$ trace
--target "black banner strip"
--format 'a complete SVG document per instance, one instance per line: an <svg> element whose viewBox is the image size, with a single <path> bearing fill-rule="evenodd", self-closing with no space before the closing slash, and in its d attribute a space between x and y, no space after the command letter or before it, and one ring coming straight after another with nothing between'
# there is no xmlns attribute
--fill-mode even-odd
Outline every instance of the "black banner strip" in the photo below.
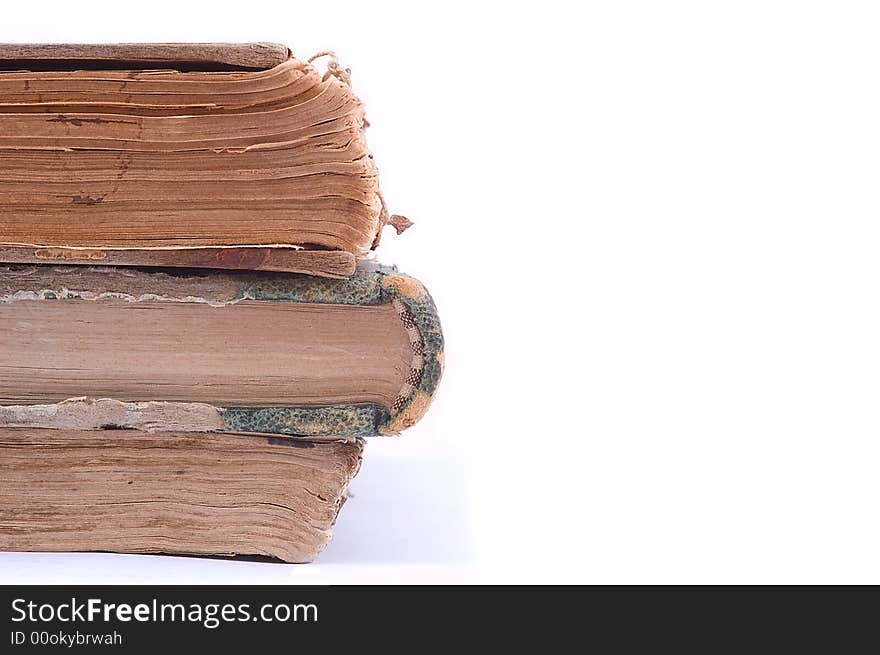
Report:
<svg viewBox="0 0 880 655"><path fill-rule="evenodd" d="M599 636L623 651L640 644L714 647L723 644L761 650L773 646L787 649L802 638L815 647L826 642L836 650L872 626L879 593L872 587L339 587L144 586L44 587L0 587L0 614L3 618L0 648L2 653L65 649L69 652L144 651L190 647L232 652L286 643L294 652L310 644L337 652L343 647L408 645L408 651L445 643L466 648L473 636L499 643L535 644L543 648L591 643Z"/></svg>

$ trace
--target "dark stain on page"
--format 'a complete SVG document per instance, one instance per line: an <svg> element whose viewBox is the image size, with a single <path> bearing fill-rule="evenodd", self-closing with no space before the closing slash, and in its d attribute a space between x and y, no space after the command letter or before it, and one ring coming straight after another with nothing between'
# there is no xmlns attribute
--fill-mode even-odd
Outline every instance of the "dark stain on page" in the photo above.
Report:
<svg viewBox="0 0 880 655"><path fill-rule="evenodd" d="M268 437L267 441L269 445L274 445L289 446L297 448L304 448L306 449L315 447L313 442L292 439L273 437Z"/></svg>
<svg viewBox="0 0 880 655"><path fill-rule="evenodd" d="M97 196L93 197L88 195L73 195L72 198L72 204L79 205L88 205L90 206L99 204L104 201L104 196Z"/></svg>
<svg viewBox="0 0 880 655"><path fill-rule="evenodd" d="M87 124L101 125L106 124L137 124L137 121L129 120L118 120L99 118L82 118L70 117L63 115L59 115L58 117L50 119L46 122L56 122L71 125L78 127Z"/></svg>

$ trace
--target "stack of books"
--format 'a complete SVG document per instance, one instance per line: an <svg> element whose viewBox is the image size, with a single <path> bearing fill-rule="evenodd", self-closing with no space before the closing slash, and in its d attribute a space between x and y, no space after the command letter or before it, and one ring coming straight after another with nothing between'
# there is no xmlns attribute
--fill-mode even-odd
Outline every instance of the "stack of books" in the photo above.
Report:
<svg viewBox="0 0 880 655"><path fill-rule="evenodd" d="M387 213L365 138L364 107L351 90L349 74L329 55L325 72L275 44L0 45L0 537L0 550L156 552L213 555L263 555L293 562L310 562L326 544L351 480L360 466L365 437L396 434L419 421L433 398L443 368L443 338L433 300L419 281L367 259L386 224L405 230L408 220Z"/></svg>

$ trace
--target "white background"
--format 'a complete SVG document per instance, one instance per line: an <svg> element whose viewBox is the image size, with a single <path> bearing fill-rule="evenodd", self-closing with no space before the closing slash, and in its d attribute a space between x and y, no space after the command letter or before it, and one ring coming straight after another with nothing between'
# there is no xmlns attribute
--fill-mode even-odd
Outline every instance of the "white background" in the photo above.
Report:
<svg viewBox="0 0 880 655"><path fill-rule="evenodd" d="M6 3L0 21L0 40L17 42L210 41L279 41L304 58L322 49L336 49L368 108L369 136L391 209L417 222L403 237L387 231L377 257L425 281L439 306L447 338L447 371L434 406L423 422L400 438L372 440L331 544L315 564L304 566L128 555L0 555L0 582L327 582L880 583L878 496L880 357L880 194L879 13L871 2L407 2L78 2Z"/></svg>

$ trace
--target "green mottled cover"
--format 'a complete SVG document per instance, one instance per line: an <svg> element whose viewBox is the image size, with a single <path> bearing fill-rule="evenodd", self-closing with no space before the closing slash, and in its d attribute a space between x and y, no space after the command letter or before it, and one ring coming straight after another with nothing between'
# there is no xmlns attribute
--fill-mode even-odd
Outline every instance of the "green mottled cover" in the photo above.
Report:
<svg viewBox="0 0 880 655"><path fill-rule="evenodd" d="M239 432L259 432L301 436L370 436L382 434L394 434L412 425L423 415L434 395L442 374L444 346L443 335L433 299L421 284L413 278L401 274L393 267L363 265L352 278L341 280L282 275L249 275L240 285L236 299L359 305L381 305L397 300L405 306L420 338L423 366L410 394L392 409L372 404L311 407L238 407L224 408L221 413L228 430Z"/></svg>

